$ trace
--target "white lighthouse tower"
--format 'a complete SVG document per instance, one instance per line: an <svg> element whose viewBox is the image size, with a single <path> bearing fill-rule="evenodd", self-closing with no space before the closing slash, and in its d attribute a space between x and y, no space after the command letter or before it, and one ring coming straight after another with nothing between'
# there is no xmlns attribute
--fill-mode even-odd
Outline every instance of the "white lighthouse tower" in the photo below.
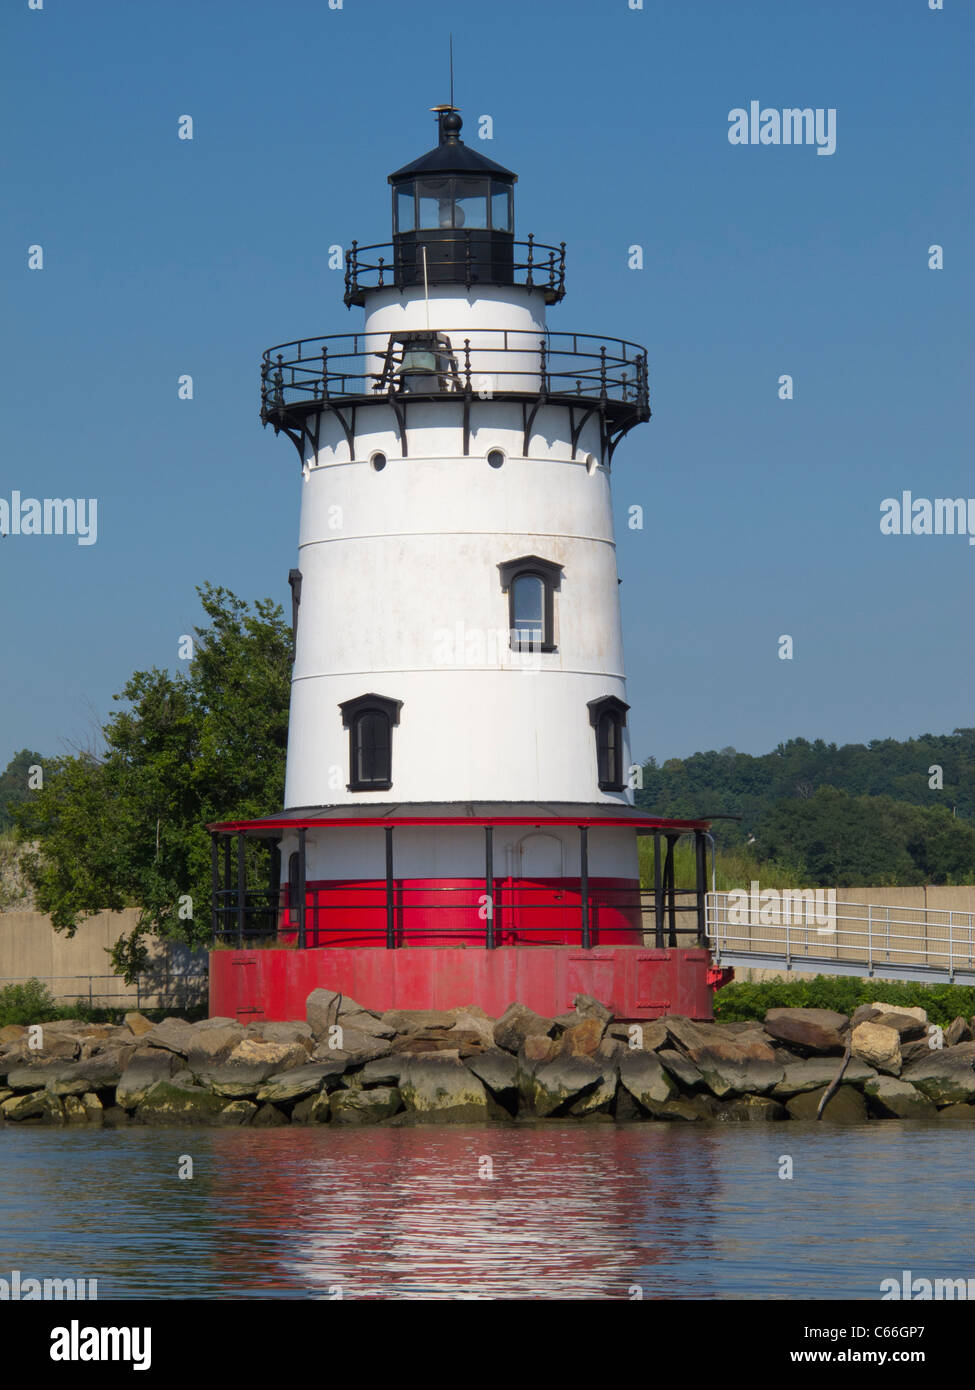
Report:
<svg viewBox="0 0 975 1390"><path fill-rule="evenodd" d="M299 561L291 573L295 638L285 810L262 821L215 827L225 834L244 834L277 839L285 908L279 926L310 956L330 953L328 967L382 1006L429 1004L464 986L470 947L486 948L496 963L525 948L572 947L575 952L644 944L637 853L637 833L657 832L658 889L668 883L658 844L688 830L705 826L649 818L633 807L617 564L609 481L614 449L629 429L650 417L645 351L621 340L550 329L547 311L565 295L565 249L515 239L515 174L463 143L458 111L436 107L439 141L432 150L392 174L392 243L349 250L344 303L365 316L358 331L281 345L264 354L261 419L292 439L302 462ZM552 965L530 950L516 970L549 973ZM411 974L402 963L419 948L427 951ZM658 890L658 947L664 902Z"/></svg>

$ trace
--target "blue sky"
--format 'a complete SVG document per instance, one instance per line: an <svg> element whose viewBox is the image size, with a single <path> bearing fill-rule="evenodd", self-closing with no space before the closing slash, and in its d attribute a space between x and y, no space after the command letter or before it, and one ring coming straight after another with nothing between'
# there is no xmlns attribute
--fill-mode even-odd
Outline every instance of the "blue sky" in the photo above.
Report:
<svg viewBox="0 0 975 1390"><path fill-rule="evenodd" d="M296 560L299 475L293 447L258 424L258 363L268 344L355 328L326 248L388 238L388 173L436 143L429 106L447 99L447 31L454 31L456 99L474 144L477 115L492 115L495 140L477 147L517 173L517 233L567 243L567 296L549 326L624 337L648 345L653 418L618 448L613 472L634 756L663 758L729 745L757 754L792 736L856 742L971 726L975 670L972 605L975 548L957 536L881 536L883 498L975 496L972 462L971 5L954 0L932 13L926 0L735 1L539 0L482 4L348 0L336 11L323 0L108 0L84 5L10 0L0 20L5 158L0 250L3 301L0 495L97 497L98 544L51 536L0 539L3 636L0 766L21 746L52 754L88 740L132 670L177 665L177 640L201 617L193 587L206 580L290 606L286 572ZM754 100L766 107L836 108L837 149L730 145L728 111ZM27 270L27 246L44 246L44 270ZM944 270L928 270L928 245L944 245ZM176 399L181 373L193 374L194 400ZM181 114L194 117L193 142L176 139ZM794 637L794 660L777 658L779 635ZM625 525L632 504L645 507L643 531ZM627 247L643 246L644 270L628 269ZM794 377L795 400L778 399L778 378Z"/></svg>

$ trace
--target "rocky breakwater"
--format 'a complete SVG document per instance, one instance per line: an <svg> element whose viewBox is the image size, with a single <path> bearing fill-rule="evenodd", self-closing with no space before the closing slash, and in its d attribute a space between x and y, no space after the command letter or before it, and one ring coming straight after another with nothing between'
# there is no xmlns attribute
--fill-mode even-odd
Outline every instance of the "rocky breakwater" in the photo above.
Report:
<svg viewBox="0 0 975 1390"><path fill-rule="evenodd" d="M173 1017L155 1025L136 1012L120 1026L66 1022L0 1029L0 1116L4 1124L157 1125L413 1124L551 1120L701 1123L815 1120L846 1124L892 1119L975 1122L975 1022L958 1018L946 1030L931 1028L923 1010L864 1005L852 1016L819 1009L772 1009L762 1022L700 1023L676 1015L637 1025L620 1022L596 999L577 995L574 1010L548 1019L517 1003L495 1020L473 1005L446 1010L373 1012L347 997L319 988L308 997L305 1021L247 1024L217 1017L193 1024Z"/></svg>

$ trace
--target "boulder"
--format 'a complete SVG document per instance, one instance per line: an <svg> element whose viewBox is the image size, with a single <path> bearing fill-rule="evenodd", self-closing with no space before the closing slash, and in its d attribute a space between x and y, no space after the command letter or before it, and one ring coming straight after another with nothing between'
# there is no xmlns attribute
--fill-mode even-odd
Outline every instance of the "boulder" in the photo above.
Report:
<svg viewBox="0 0 975 1390"><path fill-rule="evenodd" d="M3 1026L0 1030L0 1045L16 1042L23 1038L27 1038L27 1028L23 1025L16 1025L12 1024Z"/></svg>
<svg viewBox="0 0 975 1390"><path fill-rule="evenodd" d="M45 1061L18 1062L10 1066L6 1074L6 1086L13 1091L32 1091L44 1088L49 1077L55 1076L69 1062L50 1059Z"/></svg>
<svg viewBox="0 0 975 1390"><path fill-rule="evenodd" d="M427 1056L415 1056L409 1058L402 1072L399 1089L406 1109L415 1120L422 1122L458 1122L481 1123L490 1117L487 1091L479 1078L471 1073L459 1060L446 1057L441 1053Z"/></svg>
<svg viewBox="0 0 975 1390"><path fill-rule="evenodd" d="M517 1070L517 1089L523 1105L530 1109L533 1103L534 1085L534 1074L538 1067L554 1057L558 1050L558 1043L555 1039L544 1034L530 1034L525 1039L518 1051L516 1066Z"/></svg>
<svg viewBox="0 0 975 1390"><path fill-rule="evenodd" d="M573 1000L575 1012L582 1017L596 1019L603 1023L604 1027L610 1023L613 1017L612 1011L606 1006L591 996L584 994L577 994Z"/></svg>
<svg viewBox="0 0 975 1390"><path fill-rule="evenodd" d="M880 1013L894 1013L911 1015L921 1023L926 1025L928 1021L927 1011L920 1006L912 1007L891 1004L875 1001L869 1006Z"/></svg>
<svg viewBox="0 0 975 1390"><path fill-rule="evenodd" d="M902 1070L917 1061L925 1059L935 1050L941 1050L931 1047L931 1042L937 1040L937 1035L930 1035L927 1039L915 1042L901 1043Z"/></svg>
<svg viewBox="0 0 975 1390"><path fill-rule="evenodd" d="M902 1079L909 1082L937 1105L941 1106L957 1102L968 1102L975 1098L975 1043L965 1043L952 1048L929 1051L928 1056L912 1063L903 1073Z"/></svg>
<svg viewBox="0 0 975 1390"><path fill-rule="evenodd" d="M850 1018L850 1024L853 1029L862 1022L872 1022L882 1017L882 1012L869 1004L863 1004L858 1006Z"/></svg>
<svg viewBox="0 0 975 1390"><path fill-rule="evenodd" d="M278 1103L297 1100L320 1091L327 1080L342 1075L345 1070L345 1062L334 1059L326 1062L311 1063L271 1076L256 1092L256 1101Z"/></svg>
<svg viewBox="0 0 975 1390"><path fill-rule="evenodd" d="M785 1068L783 1078L771 1091L772 1097L779 1099L809 1091L824 1089L831 1084L840 1068L842 1058L821 1056L791 1062ZM861 1087L877 1076L876 1070L852 1055L843 1073L843 1083Z"/></svg>
<svg viewBox="0 0 975 1390"><path fill-rule="evenodd" d="M680 1053L673 1049L667 1048L660 1050L655 1054L666 1069L678 1082L685 1091L694 1092L704 1087L704 1079L699 1070Z"/></svg>
<svg viewBox="0 0 975 1390"><path fill-rule="evenodd" d="M28 1122L38 1124L46 1123L57 1124L64 1123L65 1118L61 1100L46 1090L42 1090L14 1096L4 1101L0 1107L4 1120L16 1123Z"/></svg>
<svg viewBox="0 0 975 1390"><path fill-rule="evenodd" d="M170 1079L179 1066L179 1060L176 1054L162 1049L144 1047L136 1050L129 1059L116 1088L116 1104L127 1109L135 1109L157 1081Z"/></svg>
<svg viewBox="0 0 975 1390"><path fill-rule="evenodd" d="M312 1123L325 1123L329 1120L331 1111L331 1101L329 1093L323 1090L316 1095L310 1098L312 1102L308 1113L308 1120ZM298 1104L303 1105L304 1101Z"/></svg>
<svg viewBox="0 0 975 1390"><path fill-rule="evenodd" d="M558 1042L558 1056L593 1056L601 1044L607 1025L604 1019L592 1015L583 1018L578 1022L566 1029Z"/></svg>
<svg viewBox="0 0 975 1390"><path fill-rule="evenodd" d="M863 1088L871 1112L881 1117L902 1119L933 1118L937 1109L930 1100L911 1084L888 1075L882 1075L868 1081Z"/></svg>
<svg viewBox="0 0 975 1390"><path fill-rule="evenodd" d="M142 1035L142 1044L171 1051L185 1058L194 1037L193 1026L184 1020L176 1018L168 1018L157 1024L148 1032Z"/></svg>
<svg viewBox="0 0 975 1390"><path fill-rule="evenodd" d="M927 1035L927 1024L920 1021L912 1014L901 1011L897 1012L882 1012L878 1011L874 1023L895 1029L902 1043L924 1039Z"/></svg>
<svg viewBox="0 0 975 1390"><path fill-rule="evenodd" d="M605 1088L605 1071L590 1058L579 1056L559 1056L537 1065L531 1078L530 1105L532 1112L539 1117L549 1116L577 1101L598 1087Z"/></svg>
<svg viewBox="0 0 975 1390"><path fill-rule="evenodd" d="M761 1042L752 1042L745 1034L734 1038L712 1024L694 1022L671 1015L667 1020L668 1033L680 1051L694 1063L711 1092L719 1098L732 1093L745 1094L761 1093L770 1090L783 1076L784 1068L776 1059L771 1047Z"/></svg>
<svg viewBox="0 0 975 1390"><path fill-rule="evenodd" d="M619 1076L622 1087L636 1100L643 1109L651 1113L659 1106L678 1096L678 1090L655 1053L634 1049L627 1049L619 1060Z"/></svg>
<svg viewBox="0 0 975 1390"><path fill-rule="evenodd" d="M394 1087L377 1087L369 1089L338 1090L330 1096L331 1115L334 1122L340 1124L362 1124L377 1123L394 1115L403 1107L399 1090Z"/></svg>
<svg viewBox="0 0 975 1390"><path fill-rule="evenodd" d="M495 1022L476 1006L449 1011L454 1015L454 1023L447 1035L451 1037L458 1035L478 1041L483 1049L493 1050L495 1046L493 1035Z"/></svg>
<svg viewBox="0 0 975 1390"><path fill-rule="evenodd" d="M306 1019L315 1038L319 1040L327 1038L329 1028L337 1022L342 996L336 992L322 988L316 988L306 998Z"/></svg>
<svg viewBox="0 0 975 1390"><path fill-rule="evenodd" d="M97 1054L83 1061L54 1060L42 1064L12 1069L8 1074L8 1085L14 1090L25 1090L41 1084L53 1095L82 1095L90 1091L106 1090L117 1086L132 1054L137 1050L134 1043L130 1046Z"/></svg>
<svg viewBox="0 0 975 1390"><path fill-rule="evenodd" d="M493 1041L497 1047L516 1054L527 1037L535 1035L548 1035L554 1027L554 1020L540 1016L524 1005L512 1003L493 1028Z"/></svg>
<svg viewBox="0 0 975 1390"><path fill-rule="evenodd" d="M799 1008L775 1008L767 1011L764 1022L764 1030L774 1039L805 1051L820 1054L843 1054L847 1040L843 1034L849 1023L847 1015L829 1009Z"/></svg>
<svg viewBox="0 0 975 1390"><path fill-rule="evenodd" d="M867 1022L859 1024L852 1032L852 1054L879 1070L894 1075L900 1074L902 1062L899 1036L896 1029L883 1024Z"/></svg>
<svg viewBox="0 0 975 1390"><path fill-rule="evenodd" d="M394 1056L385 1058L375 1059L366 1063L357 1074L356 1078L361 1086L365 1087L374 1086L394 1086L398 1084L404 1062L401 1058Z"/></svg>
<svg viewBox="0 0 975 1390"><path fill-rule="evenodd" d="M567 1113L575 1118L591 1118L609 1114L619 1085L619 1074L615 1063L607 1063L595 1057L593 1060L601 1072L594 1088L581 1093L580 1097L569 1105ZM536 1083L539 1078L536 1072Z"/></svg>
<svg viewBox="0 0 975 1390"><path fill-rule="evenodd" d="M720 1122L758 1122L763 1123L789 1120L788 1110L781 1102L767 1096L749 1096L738 1097L721 1103L714 1118Z"/></svg>
<svg viewBox="0 0 975 1390"><path fill-rule="evenodd" d="M82 1101L79 1096L70 1095L63 1097L62 1106L65 1122L69 1124L88 1124L88 1116Z"/></svg>
<svg viewBox="0 0 975 1390"><path fill-rule="evenodd" d="M284 1112L272 1104L264 1103L257 1110L251 1120L251 1124L256 1127L279 1127L290 1123L289 1118Z"/></svg>
<svg viewBox="0 0 975 1390"><path fill-rule="evenodd" d="M653 1109L653 1120L692 1122L713 1122L721 1111L721 1104L711 1094L703 1093L691 1096L679 1096Z"/></svg>
<svg viewBox="0 0 975 1390"><path fill-rule="evenodd" d="M388 1010L381 1015L381 1021L398 1033L409 1033L432 1029L450 1029L455 1021L455 1015L449 1011L439 1010Z"/></svg>
<svg viewBox="0 0 975 1390"><path fill-rule="evenodd" d="M99 1125L103 1124L104 1108L96 1093L91 1092L84 1095L81 1099L89 1123Z"/></svg>
<svg viewBox="0 0 975 1390"><path fill-rule="evenodd" d="M508 1053L500 1049L494 1049L470 1058L466 1064L469 1070L480 1079L492 1094L503 1104L509 1105L514 1102L517 1096L518 1061Z"/></svg>
<svg viewBox="0 0 975 1390"><path fill-rule="evenodd" d="M260 1086L272 1076L307 1063L309 1055L300 1043L261 1042L245 1037L233 1050L222 1064L201 1076L217 1095L228 1099L249 1098L254 1096Z"/></svg>
<svg viewBox="0 0 975 1390"><path fill-rule="evenodd" d="M103 1126L107 1128L119 1128L124 1127L134 1122L133 1117L121 1107L116 1106L104 1107L102 1119Z"/></svg>
<svg viewBox="0 0 975 1390"><path fill-rule="evenodd" d="M393 1054L424 1053L453 1050L468 1055L474 1055L483 1051L483 1045L479 1034L471 1031L457 1031L452 1030L426 1030L397 1036L392 1044Z"/></svg>
<svg viewBox="0 0 975 1390"><path fill-rule="evenodd" d="M939 1121L957 1122L970 1124L975 1123L975 1104L951 1103L937 1111L937 1117Z"/></svg>
<svg viewBox="0 0 975 1390"><path fill-rule="evenodd" d="M944 1032L944 1044L948 1047L953 1047L973 1040L973 1034L971 1029L963 1016L957 1016Z"/></svg>
<svg viewBox="0 0 975 1390"><path fill-rule="evenodd" d="M215 1026L196 1031L185 1052L188 1068L195 1072L209 1071L226 1060L237 1045L245 1036L244 1027L236 1022L228 1025Z"/></svg>
<svg viewBox="0 0 975 1390"><path fill-rule="evenodd" d="M225 1099L202 1087L185 1082L179 1083L174 1079L157 1081L149 1090L135 1111L135 1119L143 1124L164 1125L191 1125L211 1122L222 1112L226 1105Z"/></svg>
<svg viewBox="0 0 975 1390"><path fill-rule="evenodd" d="M868 1118L864 1097L855 1087L843 1084L836 1091L826 1106L822 1118L824 1122L846 1125L865 1123ZM792 1119L816 1121L820 1101L828 1088L824 1087L818 1090L805 1092L794 1096L786 1102L786 1108Z"/></svg>
<svg viewBox="0 0 975 1390"><path fill-rule="evenodd" d="M221 1126L234 1127L249 1125L257 1114L258 1108L253 1102L243 1099L238 1099L227 1104L215 1118L214 1123Z"/></svg>
<svg viewBox="0 0 975 1390"><path fill-rule="evenodd" d="M341 1060L348 1064L364 1063L374 1059L388 1056L392 1049L388 1039L374 1037L340 1023L337 1027L342 1031L331 1034L327 1040L319 1042L312 1056L314 1061ZM332 1047L333 1041L342 1045Z"/></svg>
<svg viewBox="0 0 975 1390"><path fill-rule="evenodd" d="M338 1022L345 1028L351 1028L358 1032L375 1038L390 1039L396 1037L396 1030L368 1011L356 1011L344 1012L340 1010Z"/></svg>
<svg viewBox="0 0 975 1390"><path fill-rule="evenodd" d="M139 1011L130 1011L125 1014L123 1020L124 1024L135 1037L140 1038L152 1031L154 1025Z"/></svg>
<svg viewBox="0 0 975 1390"><path fill-rule="evenodd" d="M315 1040L310 1025L302 1021L279 1022L275 1021L249 1023L244 1035L258 1041L285 1043L301 1043L309 1054L314 1050Z"/></svg>

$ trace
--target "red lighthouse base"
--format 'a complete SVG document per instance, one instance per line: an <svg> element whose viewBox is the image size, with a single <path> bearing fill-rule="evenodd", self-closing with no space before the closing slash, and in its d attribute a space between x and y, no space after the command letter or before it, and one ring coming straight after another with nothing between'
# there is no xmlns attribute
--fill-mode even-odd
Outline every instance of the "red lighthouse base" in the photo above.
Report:
<svg viewBox="0 0 975 1390"><path fill-rule="evenodd" d="M345 994L376 1013L391 1009L442 1009L473 1003L495 1018L513 1002L520 1002L548 1018L571 1010L576 994L589 994L607 1005L618 1020L647 1020L673 1013L704 1021L713 1019L712 992L716 981L707 949L653 948L642 946L611 946L588 949L554 946L502 946L493 950L457 947L327 947L312 949L218 949L210 953L210 1016L233 1017L242 1022L304 1019L307 995L319 986Z"/></svg>

